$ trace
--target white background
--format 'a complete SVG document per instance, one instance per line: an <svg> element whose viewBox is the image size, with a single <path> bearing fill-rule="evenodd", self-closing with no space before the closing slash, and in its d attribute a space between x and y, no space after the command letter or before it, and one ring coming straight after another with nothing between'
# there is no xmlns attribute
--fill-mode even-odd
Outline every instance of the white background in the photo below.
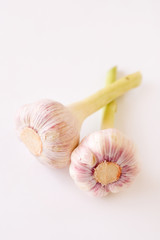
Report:
<svg viewBox="0 0 160 240"><path fill-rule="evenodd" d="M136 0L132 1L122 0L56 0L0 0L0 130L0 240L16 240L91 239L114 239L160 240L160 99L160 0ZM141 171L135 182L127 191L101 199L89 197L86 193L79 190L74 184L68 173L68 169L58 170L52 170L40 164L17 139L14 120L17 109L23 104L33 102L42 98L54 99L66 104L79 100L104 86L106 71L115 64L119 67L119 74L127 74L140 70L143 75L143 82L140 87L128 93L118 101L118 110L116 116L116 127L129 136L136 143L138 151L138 157L141 167ZM100 111L86 120L82 128L82 137L100 128L101 113Z"/></svg>

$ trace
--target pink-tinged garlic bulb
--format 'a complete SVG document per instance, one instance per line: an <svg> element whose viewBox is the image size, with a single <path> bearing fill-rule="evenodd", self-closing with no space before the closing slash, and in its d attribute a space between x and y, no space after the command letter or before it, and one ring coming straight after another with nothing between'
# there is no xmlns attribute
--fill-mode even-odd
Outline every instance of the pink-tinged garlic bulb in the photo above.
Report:
<svg viewBox="0 0 160 240"><path fill-rule="evenodd" d="M70 174L77 186L81 189L86 191L91 194L95 196L102 197L106 196L110 192L115 193L120 191L128 186L132 182L136 175L138 170L134 147L133 143L128 139L119 131L113 128L95 132L84 138L80 144L73 152L71 156L71 162L69 170Z"/></svg>
<svg viewBox="0 0 160 240"><path fill-rule="evenodd" d="M26 105L20 109L17 119L16 123L19 137L25 144L31 152L33 154L37 157L40 162L53 166L58 167L63 167L68 164L70 157L71 151L77 146L79 139L79 135L80 127L78 123L72 113L66 107L59 103L54 101L48 100L41 100L41 101L31 104Z"/></svg>
<svg viewBox="0 0 160 240"><path fill-rule="evenodd" d="M102 130L96 132L84 138L80 144L73 152L71 156L71 162L69 171L71 176L76 184L82 189L86 190L92 195L101 197L105 196L110 192L115 193L120 191L128 186L136 176L138 170L137 165L133 143L128 139L119 131L113 128L114 124L114 117L117 107L116 101L114 100L107 105L104 109L102 121ZM115 83L116 77L116 66L108 72L106 84L111 85Z"/></svg>
<svg viewBox="0 0 160 240"><path fill-rule="evenodd" d="M21 108L17 116L16 125L17 131L20 138L30 151L33 154L42 162L53 167L57 167L62 168L69 164L71 154L74 148L78 145L79 141L79 135L80 129L84 119L110 102L116 98L122 95L127 91L132 88L136 87L140 84L141 80L141 74L137 72L121 79L115 82L114 84L99 91L90 97L82 101L73 104L67 107L57 102L49 100L42 100L38 102L31 104L26 105Z"/></svg>

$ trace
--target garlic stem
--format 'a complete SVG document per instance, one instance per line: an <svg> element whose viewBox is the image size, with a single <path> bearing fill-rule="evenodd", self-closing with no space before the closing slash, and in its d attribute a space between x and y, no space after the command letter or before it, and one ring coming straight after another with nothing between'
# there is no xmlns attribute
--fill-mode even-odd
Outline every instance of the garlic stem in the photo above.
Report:
<svg viewBox="0 0 160 240"><path fill-rule="evenodd" d="M73 104L69 106L70 109L80 122L81 123L82 123L84 119L112 101L122 95L129 90L140 85L141 81L141 72L137 72L122 78L114 83L105 88L100 90L94 94L87 98L79 102Z"/></svg>
<svg viewBox="0 0 160 240"><path fill-rule="evenodd" d="M102 118L101 129L113 128L114 126L114 121L115 113L117 108L117 104L115 99L114 101L111 102L104 107L103 112ZM107 72L106 82L106 86L107 86L115 82L116 80L117 68L116 66L114 67Z"/></svg>

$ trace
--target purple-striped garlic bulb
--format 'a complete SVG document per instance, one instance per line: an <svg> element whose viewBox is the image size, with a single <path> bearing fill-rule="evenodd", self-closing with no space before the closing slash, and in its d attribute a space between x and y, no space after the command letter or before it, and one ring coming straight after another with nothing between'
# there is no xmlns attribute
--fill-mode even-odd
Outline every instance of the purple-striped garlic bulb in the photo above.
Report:
<svg viewBox="0 0 160 240"><path fill-rule="evenodd" d="M32 154L34 154L40 162L44 163L50 166L61 168L69 164L71 154L74 148L78 145L79 141L79 137L80 129L84 119L110 102L123 94L130 89L136 87L140 84L141 80L141 74L138 72L125 77L120 79L110 86L103 89L88 98L84 100L71 105L67 107L55 101L49 100L42 100L38 102L31 104L26 105L21 108L17 116L16 121L16 126L18 134L23 143L25 144Z"/></svg>
<svg viewBox="0 0 160 240"><path fill-rule="evenodd" d="M114 124L114 117L116 110L117 106L115 101L112 101L105 107L102 120L102 130L95 132L84 138L77 148L73 152L71 156L71 162L69 170L70 174L77 186L82 189L95 196L101 197L105 196L110 192L115 193L120 191L128 186L132 182L136 175L138 171L137 163L135 153L134 146L132 142L125 136L119 131L113 128ZM107 77L107 85L114 84L116 77L116 66L108 72Z"/></svg>
<svg viewBox="0 0 160 240"><path fill-rule="evenodd" d="M115 129L111 128L109 129L101 130L93 133L83 139L79 145L73 152L71 156L71 162L69 170L70 174L77 186L81 189L86 191L91 194L95 196L101 197L105 196L110 192L115 193L120 191L128 186L132 182L136 175L138 170L137 165L133 143L128 139L119 131Z"/></svg>

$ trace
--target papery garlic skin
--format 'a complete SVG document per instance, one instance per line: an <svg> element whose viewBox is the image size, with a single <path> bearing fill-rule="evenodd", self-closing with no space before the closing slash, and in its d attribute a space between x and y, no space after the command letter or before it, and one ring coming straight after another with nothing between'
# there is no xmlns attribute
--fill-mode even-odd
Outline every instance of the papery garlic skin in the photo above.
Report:
<svg viewBox="0 0 160 240"><path fill-rule="evenodd" d="M79 141L79 135L80 127L77 120L69 110L68 108L57 102L49 100L42 100L35 103L25 105L20 109L16 119L16 128L19 136L21 139L21 134L24 129L28 128L32 129L37 133L41 140L42 144L42 149L37 155L37 159L41 162L49 165L52 167L56 167L60 168L64 167L69 164L70 160L70 156L72 151L77 145Z"/></svg>
<svg viewBox="0 0 160 240"><path fill-rule="evenodd" d="M82 189L95 196L102 197L106 196L110 192L115 193L120 191L127 187L131 183L135 177L138 171L137 163L135 155L135 151L133 143L128 139L119 131L116 129L106 129L99 131L95 132L84 138L80 144L73 152L71 156L71 162L69 171L71 176L75 182L77 186ZM110 183L106 185L102 185L101 183L97 182L94 176L94 172L97 166L104 161L109 162L116 163L121 169L121 174L118 180L114 182Z"/></svg>

